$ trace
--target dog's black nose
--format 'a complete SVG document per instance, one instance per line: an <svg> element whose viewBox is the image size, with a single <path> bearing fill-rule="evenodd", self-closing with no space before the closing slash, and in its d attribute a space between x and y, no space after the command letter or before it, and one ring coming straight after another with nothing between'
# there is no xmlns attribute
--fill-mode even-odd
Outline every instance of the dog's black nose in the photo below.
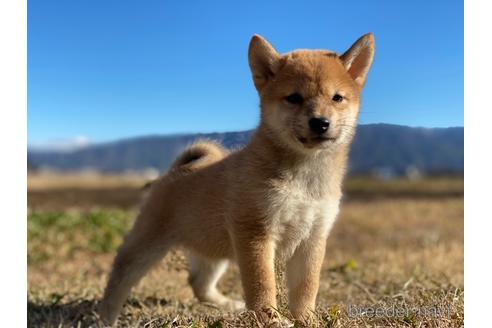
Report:
<svg viewBox="0 0 492 328"><path fill-rule="evenodd" d="M329 120L323 117L318 117L320 118L311 118L309 121L309 126L312 132L317 133L315 134L321 135L325 133L328 129L330 124Z"/></svg>

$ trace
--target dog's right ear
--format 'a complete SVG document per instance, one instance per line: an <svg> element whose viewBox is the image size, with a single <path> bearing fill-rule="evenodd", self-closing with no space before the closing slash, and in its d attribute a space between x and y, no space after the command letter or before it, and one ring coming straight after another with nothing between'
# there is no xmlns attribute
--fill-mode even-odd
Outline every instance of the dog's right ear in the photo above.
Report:
<svg viewBox="0 0 492 328"><path fill-rule="evenodd" d="M250 68L252 72L254 83L257 90L260 91L275 74L275 67L278 60L281 56L280 55L267 40L260 36L255 34L250 41L248 55Z"/></svg>
<svg viewBox="0 0 492 328"><path fill-rule="evenodd" d="M374 59L375 45L374 35L372 33L368 33L357 40L340 58L350 75L358 85L362 88L366 81L368 73Z"/></svg>

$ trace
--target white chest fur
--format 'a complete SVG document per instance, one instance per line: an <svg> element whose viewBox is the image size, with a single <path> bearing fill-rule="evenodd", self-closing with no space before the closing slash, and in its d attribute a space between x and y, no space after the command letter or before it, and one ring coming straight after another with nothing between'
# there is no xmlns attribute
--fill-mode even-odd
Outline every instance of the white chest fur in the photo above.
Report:
<svg viewBox="0 0 492 328"><path fill-rule="evenodd" d="M339 207L340 195L338 188L330 188L329 184L330 180L319 179L316 181L303 177L291 179L284 179L277 181L273 181L266 204L266 216L270 223L276 246L276 252L278 257L285 260L291 257L295 250L301 242L308 240L314 236L326 238L337 216Z"/></svg>

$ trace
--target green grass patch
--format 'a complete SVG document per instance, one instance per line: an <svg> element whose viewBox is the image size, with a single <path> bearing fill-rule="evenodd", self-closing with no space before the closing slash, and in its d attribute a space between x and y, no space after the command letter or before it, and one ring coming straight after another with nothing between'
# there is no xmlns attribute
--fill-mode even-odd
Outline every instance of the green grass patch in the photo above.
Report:
<svg viewBox="0 0 492 328"><path fill-rule="evenodd" d="M69 258L74 255L77 251L89 251L97 253L105 253L113 251L120 245L123 237L130 227L134 217L132 213L124 211L106 210L98 210L83 214L77 213L31 213L28 217L28 264L35 264L53 258L59 259L64 258Z"/></svg>

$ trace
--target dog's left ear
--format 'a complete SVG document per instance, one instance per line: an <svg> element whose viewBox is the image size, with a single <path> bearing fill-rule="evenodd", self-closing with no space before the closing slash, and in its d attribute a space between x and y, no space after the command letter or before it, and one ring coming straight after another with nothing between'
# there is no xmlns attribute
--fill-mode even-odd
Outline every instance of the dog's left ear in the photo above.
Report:
<svg viewBox="0 0 492 328"><path fill-rule="evenodd" d="M374 59L375 47L375 41L373 33L368 33L357 40L340 58L348 72L357 84L362 88L366 81L368 73Z"/></svg>
<svg viewBox="0 0 492 328"><path fill-rule="evenodd" d="M275 67L279 58L282 57L266 39L258 35L254 35L250 42L248 56L250 68L252 72L254 83L257 90L260 91L265 85L275 74Z"/></svg>

